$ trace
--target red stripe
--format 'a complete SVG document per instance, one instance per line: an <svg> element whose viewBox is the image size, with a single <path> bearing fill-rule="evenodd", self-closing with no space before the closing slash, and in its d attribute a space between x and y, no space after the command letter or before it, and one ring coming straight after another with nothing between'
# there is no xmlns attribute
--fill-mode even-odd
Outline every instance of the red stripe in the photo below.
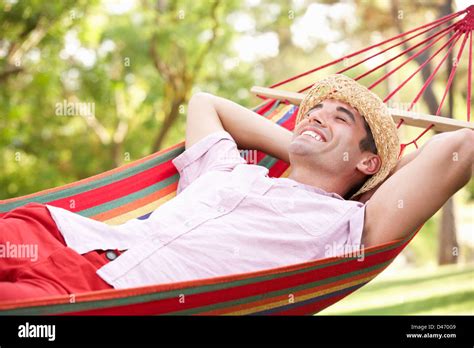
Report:
<svg viewBox="0 0 474 348"><path fill-rule="evenodd" d="M289 164L282 160L278 160L270 169L269 172L269 176L272 177L278 178L281 177L281 176L289 166Z"/></svg>
<svg viewBox="0 0 474 348"><path fill-rule="evenodd" d="M339 274L343 274L373 266L392 259L398 254L399 250L395 249L367 256L364 261L353 260L344 263L289 276L231 288L185 296L185 303L179 303L179 298L175 297L166 299L143 303L131 304L109 308L104 308L81 311L67 314L92 315L132 315L167 314L179 311L230 301L249 296L254 296L297 286L308 283L309 278L312 282L332 277Z"/></svg>
<svg viewBox="0 0 474 348"><path fill-rule="evenodd" d="M123 204L118 207L105 211L96 215L90 216L90 218L100 221L104 221L112 219L132 211L143 207L153 202L159 201L162 198L170 194L175 192L178 184L179 183L175 182L141 198L137 198L137 199L128 203Z"/></svg>
<svg viewBox="0 0 474 348"><path fill-rule="evenodd" d="M278 160L269 170L269 176L272 177L280 177L290 165L290 164L282 160ZM295 108L293 114L284 122L280 125L289 130L293 130L294 129L295 117L297 113L298 108Z"/></svg>
<svg viewBox="0 0 474 348"><path fill-rule="evenodd" d="M111 201L117 199L145 188L157 183L173 175L177 172L170 160L166 162L127 178L113 182L107 185L71 196L53 201L49 202L50 205L64 208L73 212L79 212ZM70 200L74 200L75 208L70 208Z"/></svg>
<svg viewBox="0 0 474 348"><path fill-rule="evenodd" d="M270 102L266 104L263 108L257 111L258 113L262 115L268 111L275 104L277 100L271 100ZM258 163L264 159L267 154L265 152L261 151L257 151L256 160L257 164ZM275 114L276 113L280 112L277 107L275 110L265 117L271 120ZM250 163L248 164L252 164L254 163ZM285 124L282 125L285 126Z"/></svg>
<svg viewBox="0 0 474 348"><path fill-rule="evenodd" d="M291 131L293 130L295 125L296 117L298 110L298 108L294 108L291 116L287 118L288 119L279 125L282 126L287 129Z"/></svg>
<svg viewBox="0 0 474 348"><path fill-rule="evenodd" d="M163 156L177 148L184 147L184 141L180 142L167 148L146 156L142 158L116 168L82 179L71 183L56 187L47 189L37 192L30 194L4 200L0 200L0 205L7 204L22 200L29 199L42 196L48 194L79 186L88 183L93 182L102 178L109 177L113 175L124 171L129 168L135 167L140 164L161 156Z"/></svg>
<svg viewBox="0 0 474 348"><path fill-rule="evenodd" d="M258 114L263 115L271 109L277 101L275 98L274 100L272 100L262 107L261 109L257 110L257 113L260 113ZM266 116L268 119L271 115L271 114Z"/></svg>
<svg viewBox="0 0 474 348"><path fill-rule="evenodd" d="M380 269L376 269L365 273L355 275L348 278L342 279L318 286L317 289L313 288L308 288L301 290L293 289L292 293L296 299L297 298L307 297L312 294L315 295L315 292L319 292L323 293L326 290L350 283L360 281L361 284L373 278L380 273ZM275 302L288 301L288 294L284 294L273 297L258 300L253 302L248 302L243 304L239 304L221 309L216 309L199 313L199 315L226 315L251 309L255 309L255 307L264 307L264 305Z"/></svg>
<svg viewBox="0 0 474 348"><path fill-rule="evenodd" d="M256 159L257 163L258 163L264 159L266 155L266 153L261 151L257 151L257 154Z"/></svg>
<svg viewBox="0 0 474 348"><path fill-rule="evenodd" d="M286 169L286 168L290 165L285 162L281 160L278 160L273 166L269 168L269 176L274 177L279 177ZM279 125L291 131L294 127L294 120L296 112L297 114L297 109L295 109L295 110L291 116L284 122ZM259 162L264 159L264 158L267 154L266 153L261 151L257 151L257 162Z"/></svg>

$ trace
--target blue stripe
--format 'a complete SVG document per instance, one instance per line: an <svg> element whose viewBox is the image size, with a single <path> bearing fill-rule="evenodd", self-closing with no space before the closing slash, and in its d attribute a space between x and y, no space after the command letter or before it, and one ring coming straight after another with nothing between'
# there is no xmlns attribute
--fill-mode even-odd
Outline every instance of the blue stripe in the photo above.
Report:
<svg viewBox="0 0 474 348"><path fill-rule="evenodd" d="M145 220L149 218L149 217L153 212L154 211L150 212L144 215L137 218L137 219L141 220Z"/></svg>
<svg viewBox="0 0 474 348"><path fill-rule="evenodd" d="M287 121L293 114L295 110L296 106L292 106L276 123L281 125L283 123Z"/></svg>

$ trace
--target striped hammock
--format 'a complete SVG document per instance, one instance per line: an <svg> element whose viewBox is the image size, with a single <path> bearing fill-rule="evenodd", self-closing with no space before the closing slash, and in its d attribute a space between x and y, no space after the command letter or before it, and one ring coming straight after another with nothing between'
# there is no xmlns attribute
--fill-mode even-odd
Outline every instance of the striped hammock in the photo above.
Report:
<svg viewBox="0 0 474 348"><path fill-rule="evenodd" d="M364 249L364 257L334 257L262 271L207 279L120 290L106 290L67 296L61 296L21 301L0 303L0 315L41 315L45 314L90 315L154 315L158 314L181 315L225 315L262 314L293 315L314 314L333 304L366 284L387 267L422 227L404 239ZM121 224L131 219L145 219L162 204L175 196L179 176L171 160L184 151L184 141L171 147L119 168L74 183L22 197L0 201L0 216L13 209L30 202L48 203L109 224ZM421 71L432 58L439 58L434 70L410 104L410 112L432 81L449 54L457 48L456 63L452 67L436 116L439 116L464 52L467 59L467 122L470 122L471 111L474 11L474 4L467 8L338 59L273 85L272 89L313 73L359 57L362 54L387 44L392 45L337 72L344 73L383 53L413 41L427 33L429 37L397 53L391 58L355 78L359 80L371 74L377 79L368 88L372 89L417 56L445 40L444 44L436 51L418 68L384 98L384 102L389 101ZM259 114L288 129L293 130L298 107L285 102L269 99L253 110ZM257 163L269 169L269 177L288 177L288 164L258 151ZM417 116L412 125L425 127L424 131L409 143L401 144L401 154L408 145L417 146L417 141L432 128L437 129L432 117L421 123ZM413 51L409 59L380 76L380 69L409 52ZM408 118L402 116L397 124L398 129ZM309 86L298 91L308 90Z"/></svg>
<svg viewBox="0 0 474 348"><path fill-rule="evenodd" d="M409 238L364 250L364 257L351 257L329 258L264 271L176 283L119 290L108 290L85 293L72 296L68 295L5 303L0 303L0 315L46 315L50 314L85 315L154 315L159 314L192 315L229 315L262 314L297 315L316 313L345 297L371 280L391 263L415 233ZM134 218L145 219L162 204L175 196L179 176L171 160L184 151L184 142L116 169L70 184L23 197L6 200L0 204L0 216L15 208L31 202L45 203L70 210L84 216L111 224L120 224ZM298 107L270 100L257 107L255 111L288 129L293 129ZM267 167L271 177L286 177L288 173L288 163L257 151L257 164ZM69 202L76 202L72 210Z"/></svg>

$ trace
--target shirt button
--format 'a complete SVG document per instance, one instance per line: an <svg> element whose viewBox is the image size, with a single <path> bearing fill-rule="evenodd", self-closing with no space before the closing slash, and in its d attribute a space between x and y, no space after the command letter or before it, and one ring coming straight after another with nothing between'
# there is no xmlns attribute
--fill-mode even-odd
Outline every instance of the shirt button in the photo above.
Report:
<svg viewBox="0 0 474 348"><path fill-rule="evenodd" d="M218 212L220 213L224 213L225 212L225 208L221 206L220 205L217 209Z"/></svg>
<svg viewBox="0 0 474 348"><path fill-rule="evenodd" d="M190 222L192 221L187 220L189 221L185 221L184 225L185 223L185 226L190 227L192 223Z"/></svg>
<svg viewBox="0 0 474 348"><path fill-rule="evenodd" d="M107 259L111 261L115 260L118 256L115 252L116 251L110 250L108 250L105 255Z"/></svg>

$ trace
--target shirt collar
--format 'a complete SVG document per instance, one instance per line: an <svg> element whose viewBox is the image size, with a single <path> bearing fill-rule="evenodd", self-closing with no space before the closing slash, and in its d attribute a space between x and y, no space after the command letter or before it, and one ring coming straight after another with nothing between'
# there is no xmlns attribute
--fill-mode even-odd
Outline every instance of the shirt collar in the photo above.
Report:
<svg viewBox="0 0 474 348"><path fill-rule="evenodd" d="M307 191L325 195L331 197L342 200L344 200L345 199L338 194L334 192L328 192L320 188L302 183L299 182L295 180L285 177L283 178L273 178L280 182L280 183L294 187L298 187Z"/></svg>

